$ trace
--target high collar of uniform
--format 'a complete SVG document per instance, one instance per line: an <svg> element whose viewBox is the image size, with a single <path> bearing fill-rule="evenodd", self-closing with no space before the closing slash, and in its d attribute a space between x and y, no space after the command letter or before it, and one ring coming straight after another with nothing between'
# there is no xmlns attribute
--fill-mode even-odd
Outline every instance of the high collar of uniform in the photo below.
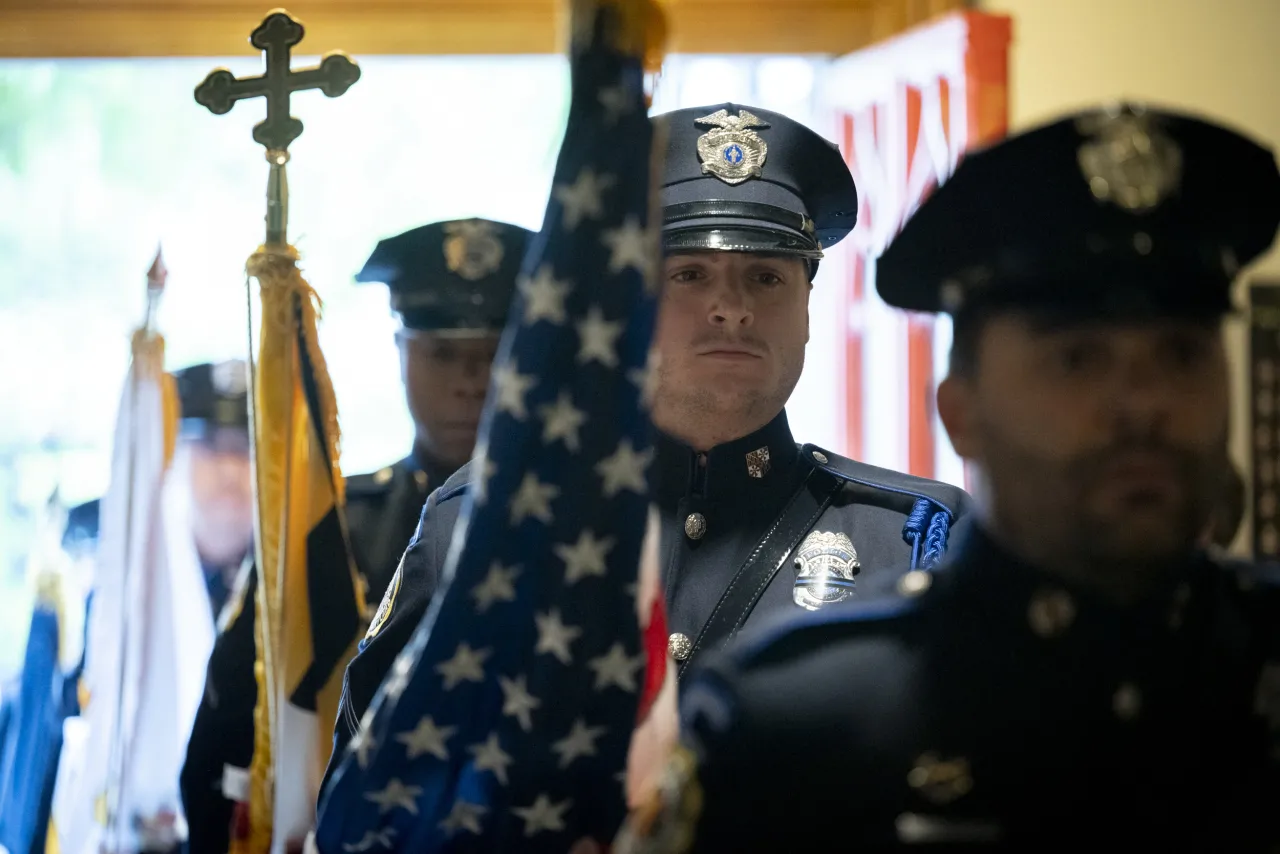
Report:
<svg viewBox="0 0 1280 854"><path fill-rule="evenodd" d="M1046 638L1074 634L1077 627L1089 626L1099 631L1142 635L1161 625L1171 629L1178 628L1190 596L1204 576L1208 563L1203 553L1195 552L1174 567L1143 597L1123 604L1100 594L1096 589L1039 568L1012 553L980 524L967 525L950 553L954 580L964 588L963 596L982 600L975 605L1009 620L1024 623L1035 634Z"/></svg>
<svg viewBox="0 0 1280 854"><path fill-rule="evenodd" d="M714 500L749 500L763 489L771 489L790 481L789 474L797 464L798 452L784 410L763 427L743 437L718 445L707 451L701 452L659 431L656 438L656 484L659 501L676 501L691 495L697 495Z"/></svg>
<svg viewBox="0 0 1280 854"><path fill-rule="evenodd" d="M457 470L456 466L447 465L440 462L430 455L420 451L415 447L411 453L401 461L400 466L415 479L420 488L427 487L433 489L441 485Z"/></svg>

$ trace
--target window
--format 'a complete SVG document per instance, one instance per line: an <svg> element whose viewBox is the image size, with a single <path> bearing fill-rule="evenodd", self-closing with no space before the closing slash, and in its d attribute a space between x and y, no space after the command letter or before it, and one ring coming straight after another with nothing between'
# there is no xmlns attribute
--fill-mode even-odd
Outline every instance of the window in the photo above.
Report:
<svg viewBox="0 0 1280 854"><path fill-rule="evenodd" d="M0 61L0 240L0 631L0 680L20 667L31 600L27 561L35 544L35 523L55 486L66 504L98 497L106 487L112 430L133 328L143 319L146 271L159 244L170 275L158 314L170 369L245 354L247 333L244 262L263 237L267 168L250 128L265 116L260 100L240 103L226 116L214 116L193 101L192 89L219 63L241 76L261 73L260 59ZM559 55L503 57L359 57L363 77L344 97L330 101L316 91L295 94L293 112L307 127L290 152L290 239L303 255L302 270L326 304L319 334L338 397L344 440L342 466L348 474L372 470L407 454L413 432L403 401L386 291L381 286L354 286L353 278L377 240L435 219L479 215L539 228L567 110L567 66ZM815 57L671 57L655 98L654 111L734 100L784 112L835 138L813 112L814 80L824 61ZM823 363L811 346L809 366L789 409L797 436L835 446L841 428L825 429L838 407L823 389ZM817 296L824 293L821 273L812 316L823 317Z"/></svg>

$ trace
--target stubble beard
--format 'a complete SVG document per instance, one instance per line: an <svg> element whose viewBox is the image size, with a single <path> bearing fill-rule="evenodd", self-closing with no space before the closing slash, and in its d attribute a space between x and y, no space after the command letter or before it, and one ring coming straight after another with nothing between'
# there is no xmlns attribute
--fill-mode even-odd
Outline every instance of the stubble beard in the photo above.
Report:
<svg viewBox="0 0 1280 854"><path fill-rule="evenodd" d="M1032 565L1127 600L1140 595L1194 555L1202 532L1210 518L1220 467L1226 462L1226 442L1223 436L1221 455L1213 451L1202 453L1165 447L1159 449L1176 462L1179 497L1157 526L1136 527L1134 520L1121 513L1101 513L1089 504L1105 461L1119 449L1115 446L1064 461L1046 460L1029 451L991 425L984 425L987 447L1001 449L997 466L986 465L993 501L988 522L999 539Z"/></svg>

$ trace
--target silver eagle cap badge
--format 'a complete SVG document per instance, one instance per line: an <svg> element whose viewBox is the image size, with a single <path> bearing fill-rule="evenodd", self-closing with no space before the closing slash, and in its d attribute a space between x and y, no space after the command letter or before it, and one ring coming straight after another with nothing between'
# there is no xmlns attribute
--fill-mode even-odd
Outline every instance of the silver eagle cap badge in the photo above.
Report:
<svg viewBox="0 0 1280 854"><path fill-rule="evenodd" d="M1178 189L1181 183L1183 160L1181 147L1161 129L1159 120L1140 110L1126 108L1117 112L1084 117L1076 121L1077 130L1091 139L1079 147L1077 154L1078 163L1094 197L1135 214L1145 213L1157 207Z"/></svg>
<svg viewBox="0 0 1280 854"><path fill-rule="evenodd" d="M702 172L711 174L734 186L753 177L760 177L768 152L768 144L753 130L768 128L769 124L746 110L739 110L738 116L732 116L722 109L696 120L694 124L714 126L697 139L697 152L702 164Z"/></svg>

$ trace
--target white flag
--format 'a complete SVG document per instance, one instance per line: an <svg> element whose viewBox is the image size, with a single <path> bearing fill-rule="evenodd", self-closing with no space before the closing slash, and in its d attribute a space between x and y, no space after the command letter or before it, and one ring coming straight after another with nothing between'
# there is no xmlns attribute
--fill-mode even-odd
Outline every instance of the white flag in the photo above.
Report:
<svg viewBox="0 0 1280 854"><path fill-rule="evenodd" d="M100 531L83 682L89 700L80 717L68 719L53 806L53 824L61 854L133 852L185 837L178 782L187 741L201 694L215 633L203 577L190 532L190 502L184 479L170 474L178 405L172 381L163 371L163 339L140 331L134 338L133 358L117 418L109 486L100 508Z"/></svg>

